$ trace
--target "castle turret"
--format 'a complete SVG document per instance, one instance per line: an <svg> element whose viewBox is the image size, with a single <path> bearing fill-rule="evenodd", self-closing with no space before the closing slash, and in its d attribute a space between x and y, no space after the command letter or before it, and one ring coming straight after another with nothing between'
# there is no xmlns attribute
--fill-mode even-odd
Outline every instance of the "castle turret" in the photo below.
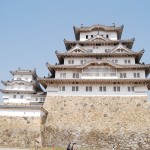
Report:
<svg viewBox="0 0 150 150"><path fill-rule="evenodd" d="M3 96L4 104L31 104L36 102L37 103L43 103L45 99L46 94L42 89L38 81L37 82L37 77L36 70L25 70L19 69L15 71L11 71L9 72L13 75L13 79L10 81L0 81L5 85L5 89L1 90L1 92L5 95Z"/></svg>

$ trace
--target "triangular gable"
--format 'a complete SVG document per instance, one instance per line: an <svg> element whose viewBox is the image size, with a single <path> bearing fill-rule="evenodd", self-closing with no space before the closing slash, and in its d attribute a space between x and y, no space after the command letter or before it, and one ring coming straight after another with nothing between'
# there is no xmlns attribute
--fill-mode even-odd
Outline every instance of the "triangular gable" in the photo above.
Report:
<svg viewBox="0 0 150 150"><path fill-rule="evenodd" d="M93 37L92 38L87 40L88 41L96 41L94 42L99 41L110 41L110 39L104 37L98 33L98 34Z"/></svg>
<svg viewBox="0 0 150 150"><path fill-rule="evenodd" d="M109 51L111 53L131 53L132 51L122 44L117 45L116 47Z"/></svg>
<svg viewBox="0 0 150 150"><path fill-rule="evenodd" d="M86 51L83 47L78 44L73 47L68 51L66 52L69 53L86 53Z"/></svg>

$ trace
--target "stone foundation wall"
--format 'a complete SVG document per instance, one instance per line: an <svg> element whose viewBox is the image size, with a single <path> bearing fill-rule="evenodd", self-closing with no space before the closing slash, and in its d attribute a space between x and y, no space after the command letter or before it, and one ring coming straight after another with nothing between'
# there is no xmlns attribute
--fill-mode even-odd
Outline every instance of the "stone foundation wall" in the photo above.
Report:
<svg viewBox="0 0 150 150"><path fill-rule="evenodd" d="M44 146L57 146L66 147L66 145L69 141L76 142L78 146L90 148L95 149L101 149L105 150L109 149L113 150L113 146L119 150L123 149L130 150L142 150L140 149L149 150L150 148L150 105L146 97L82 97L78 96L70 97L57 96L55 97L47 97L43 107L48 111L47 121L42 126L42 141Z"/></svg>
<svg viewBox="0 0 150 150"><path fill-rule="evenodd" d="M41 143L41 121L40 117L10 117L0 116L0 147L22 147L20 148L27 147L33 147L36 139L37 140Z"/></svg>

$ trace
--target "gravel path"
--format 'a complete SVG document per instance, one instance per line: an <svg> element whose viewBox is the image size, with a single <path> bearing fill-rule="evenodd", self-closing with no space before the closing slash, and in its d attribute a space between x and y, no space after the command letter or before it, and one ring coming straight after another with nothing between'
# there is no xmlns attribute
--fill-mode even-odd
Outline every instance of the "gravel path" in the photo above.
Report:
<svg viewBox="0 0 150 150"><path fill-rule="evenodd" d="M0 148L0 150L28 150L30 149L25 149L13 148Z"/></svg>

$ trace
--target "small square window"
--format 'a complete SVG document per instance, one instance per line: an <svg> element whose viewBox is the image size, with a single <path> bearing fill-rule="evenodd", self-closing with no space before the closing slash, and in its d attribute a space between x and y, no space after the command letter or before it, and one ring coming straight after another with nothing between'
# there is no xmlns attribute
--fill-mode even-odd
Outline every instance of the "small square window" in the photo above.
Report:
<svg viewBox="0 0 150 150"><path fill-rule="evenodd" d="M124 63L127 64L127 60L124 60Z"/></svg>
<svg viewBox="0 0 150 150"><path fill-rule="evenodd" d="M16 98L16 95L13 95L13 98Z"/></svg>
<svg viewBox="0 0 150 150"><path fill-rule="evenodd" d="M22 96L21 94L20 99L23 99L23 95Z"/></svg>
<svg viewBox="0 0 150 150"><path fill-rule="evenodd" d="M65 86L60 86L59 89L59 91L65 91Z"/></svg>
<svg viewBox="0 0 150 150"><path fill-rule="evenodd" d="M115 63L118 63L118 60L115 60Z"/></svg>
<svg viewBox="0 0 150 150"><path fill-rule="evenodd" d="M88 39L88 35L86 35L86 39Z"/></svg>
<svg viewBox="0 0 150 150"><path fill-rule="evenodd" d="M86 86L86 91L90 91L91 93L92 89L92 86Z"/></svg>

